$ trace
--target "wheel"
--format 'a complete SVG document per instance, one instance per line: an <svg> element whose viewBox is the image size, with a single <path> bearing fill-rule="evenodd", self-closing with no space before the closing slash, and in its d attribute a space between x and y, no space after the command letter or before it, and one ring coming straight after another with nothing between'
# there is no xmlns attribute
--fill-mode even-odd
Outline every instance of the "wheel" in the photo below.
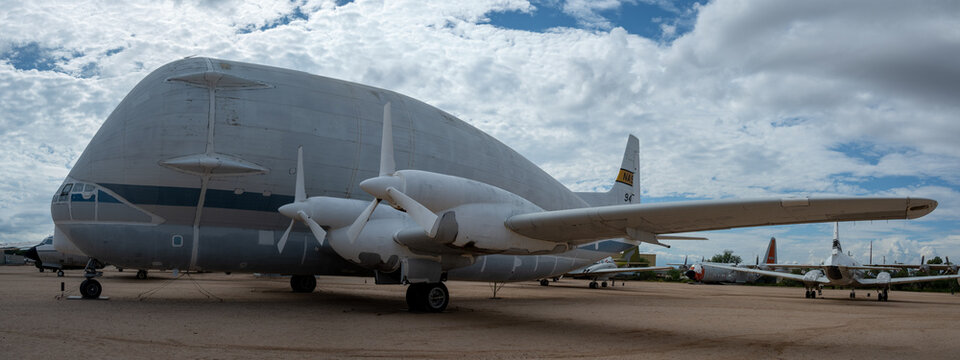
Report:
<svg viewBox="0 0 960 360"><path fill-rule="evenodd" d="M604 280L601 284L601 287L605 287L604 288L608 286L608 283L605 281Z"/></svg>
<svg viewBox="0 0 960 360"><path fill-rule="evenodd" d="M855 297L855 293L853 292L851 292L849 297L852 299L856 298Z"/></svg>
<svg viewBox="0 0 960 360"><path fill-rule="evenodd" d="M811 291L810 297L811 299L815 299L817 296L817 292L815 291Z"/></svg>
<svg viewBox="0 0 960 360"><path fill-rule="evenodd" d="M811 291L809 290L808 289L805 293L805 298L811 298Z"/></svg>
<svg viewBox="0 0 960 360"><path fill-rule="evenodd" d="M39 270L39 272L44 272L45 270L42 266L38 266Z"/></svg>
<svg viewBox="0 0 960 360"><path fill-rule="evenodd" d="M426 295L426 305L425 309L429 312L433 312L438 313L444 311L449 303L449 291L443 283L435 283L433 284L428 284L425 291Z"/></svg>
<svg viewBox="0 0 960 360"><path fill-rule="evenodd" d="M57 272L57 276L59 277L63 277L64 276L64 272L62 270L58 270Z"/></svg>
<svg viewBox="0 0 960 360"><path fill-rule="evenodd" d="M293 292L300 293L312 293L316 287L316 278L312 275L292 275L290 280L290 284Z"/></svg>
<svg viewBox="0 0 960 360"><path fill-rule="evenodd" d="M589 288L594 289L598 288L598 283L595 281L593 281L589 283Z"/></svg>
<svg viewBox="0 0 960 360"><path fill-rule="evenodd" d="M102 287L100 283L96 280L92 279L87 279L82 282L80 286L80 292L83 298L88 299L94 299L98 298L102 291Z"/></svg>
<svg viewBox="0 0 960 360"><path fill-rule="evenodd" d="M136 278L142 280L146 279L148 274L146 270L138 270L136 274Z"/></svg>
<svg viewBox="0 0 960 360"><path fill-rule="evenodd" d="M423 311L423 303L419 300L424 297L421 293L424 293L423 287L424 288L423 284L419 283L415 283L409 285L406 292L406 301L408 305L408 310L411 312L419 312Z"/></svg>
<svg viewBox="0 0 960 360"><path fill-rule="evenodd" d="M427 312L438 313L444 311L449 303L449 291L443 283L419 283L408 286L406 298L410 312Z"/></svg>
<svg viewBox="0 0 960 360"><path fill-rule="evenodd" d="M549 285L549 281L546 279L541 279L539 282L540 285L543 286L547 286Z"/></svg>

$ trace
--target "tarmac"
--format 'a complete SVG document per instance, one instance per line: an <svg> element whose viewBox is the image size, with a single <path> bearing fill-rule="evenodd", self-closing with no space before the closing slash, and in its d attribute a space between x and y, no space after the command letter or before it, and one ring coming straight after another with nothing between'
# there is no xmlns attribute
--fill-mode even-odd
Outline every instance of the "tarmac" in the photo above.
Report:
<svg viewBox="0 0 960 360"><path fill-rule="evenodd" d="M77 295L82 272L69 270L63 279L29 266L0 266L0 357L7 359L97 358L110 359L151 358L229 359L244 358L417 358L444 359L502 358L787 359L883 359L894 358L955 359L960 357L960 297L945 293L890 292L889 302L877 302L875 291L857 290L857 298L849 299L849 290L824 290L823 298L805 300L802 288L642 282L619 282L613 287L589 290L586 280L563 280L543 287L534 282L505 284L494 299L490 283L447 282L453 299L447 311L440 314L409 313L404 300L404 285L374 285L372 279L351 277L318 277L318 290L309 294L291 293L288 277L258 277L251 274L180 274L176 280L171 272L152 272L147 280L136 280L134 271L106 270L100 281L109 300L67 300L66 296Z"/></svg>

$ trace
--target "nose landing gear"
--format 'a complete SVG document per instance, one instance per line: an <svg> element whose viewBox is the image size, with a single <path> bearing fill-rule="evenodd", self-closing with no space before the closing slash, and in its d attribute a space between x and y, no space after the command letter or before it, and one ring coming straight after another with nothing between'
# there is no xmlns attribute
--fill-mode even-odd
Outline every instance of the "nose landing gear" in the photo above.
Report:
<svg viewBox="0 0 960 360"><path fill-rule="evenodd" d="M80 292L83 299L99 299L102 291L102 285L94 278L102 276L102 272L95 270L99 267L102 268L103 266L100 262L93 258L90 258L84 270L84 275L85 279L80 286Z"/></svg>

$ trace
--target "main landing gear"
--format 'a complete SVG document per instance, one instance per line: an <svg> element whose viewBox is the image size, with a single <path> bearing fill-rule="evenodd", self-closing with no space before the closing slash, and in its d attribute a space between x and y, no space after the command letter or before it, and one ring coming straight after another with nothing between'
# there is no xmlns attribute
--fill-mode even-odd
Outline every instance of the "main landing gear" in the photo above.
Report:
<svg viewBox="0 0 960 360"><path fill-rule="evenodd" d="M608 283L605 281L599 283L596 281L591 281L589 284L589 288L594 289L596 289L600 287L604 287L604 288L608 286Z"/></svg>
<svg viewBox="0 0 960 360"><path fill-rule="evenodd" d="M84 275L85 279L80 286L80 293L84 299L98 299L102 291L102 285L94 278L102 276L102 272L96 271L97 268L102 266L96 259L90 258L84 270Z"/></svg>
<svg viewBox="0 0 960 360"><path fill-rule="evenodd" d="M884 302L888 300L888 289L878 289L877 300L880 301L884 301Z"/></svg>
<svg viewBox="0 0 960 360"><path fill-rule="evenodd" d="M136 278L140 280L144 280L147 279L148 275L148 274L147 270L138 270L136 274Z"/></svg>
<svg viewBox="0 0 960 360"><path fill-rule="evenodd" d="M546 279L540 279L539 282L540 285L543 286L547 286L549 285L549 281Z"/></svg>
<svg viewBox="0 0 960 360"><path fill-rule="evenodd" d="M414 283L409 285L406 292L406 299L410 312L427 312L438 313L444 311L448 305L450 297L448 289L441 281L437 283Z"/></svg>
<svg viewBox="0 0 960 360"><path fill-rule="evenodd" d="M807 288L805 297L808 298L816 298L817 294L818 293L814 290L808 289Z"/></svg>
<svg viewBox="0 0 960 360"><path fill-rule="evenodd" d="M316 280L315 276L311 275L292 275L290 281L290 285L293 291L297 293L312 293L316 287Z"/></svg>

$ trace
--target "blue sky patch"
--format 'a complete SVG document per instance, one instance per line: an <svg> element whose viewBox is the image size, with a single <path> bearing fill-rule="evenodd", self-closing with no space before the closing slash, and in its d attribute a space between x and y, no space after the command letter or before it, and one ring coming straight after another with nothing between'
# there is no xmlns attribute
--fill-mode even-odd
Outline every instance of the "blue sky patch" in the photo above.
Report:
<svg viewBox="0 0 960 360"><path fill-rule="evenodd" d="M16 44L12 46L10 50L0 54L0 60L5 60L18 70L31 70L46 71L57 70L59 63L68 61L73 58L83 55L78 52L67 52L57 48L47 48L41 47L39 43L34 42L23 44ZM64 56L69 54L70 57Z"/></svg>
<svg viewBox="0 0 960 360"><path fill-rule="evenodd" d="M250 24L238 30L237 33L244 34L251 33L254 31L264 31L288 24L295 20L308 20L309 16L302 12L301 7L298 6L294 8L293 12L284 15L278 18L268 22L262 26L257 27L252 24Z"/></svg>
<svg viewBox="0 0 960 360"><path fill-rule="evenodd" d="M882 158L887 155L893 153L903 153L908 149L880 149L874 144L866 142L851 142L849 143L844 143L833 147L829 150L840 152L848 157L860 160L871 165L877 165Z"/></svg>
<svg viewBox="0 0 960 360"><path fill-rule="evenodd" d="M613 27L622 27L629 33L661 41L668 41L692 30L695 13L692 10L697 2L688 0L668 3L661 5L651 4L641 1L634 4L624 3L618 8L595 12ZM588 29L593 30L597 24L590 24L588 19L578 18L571 11L564 11L564 4L548 4L534 1L535 10L531 14L518 11L494 12L487 14L490 24L498 27L536 32L544 32L550 29L559 27ZM664 36L661 26L663 24L676 27L675 34Z"/></svg>

